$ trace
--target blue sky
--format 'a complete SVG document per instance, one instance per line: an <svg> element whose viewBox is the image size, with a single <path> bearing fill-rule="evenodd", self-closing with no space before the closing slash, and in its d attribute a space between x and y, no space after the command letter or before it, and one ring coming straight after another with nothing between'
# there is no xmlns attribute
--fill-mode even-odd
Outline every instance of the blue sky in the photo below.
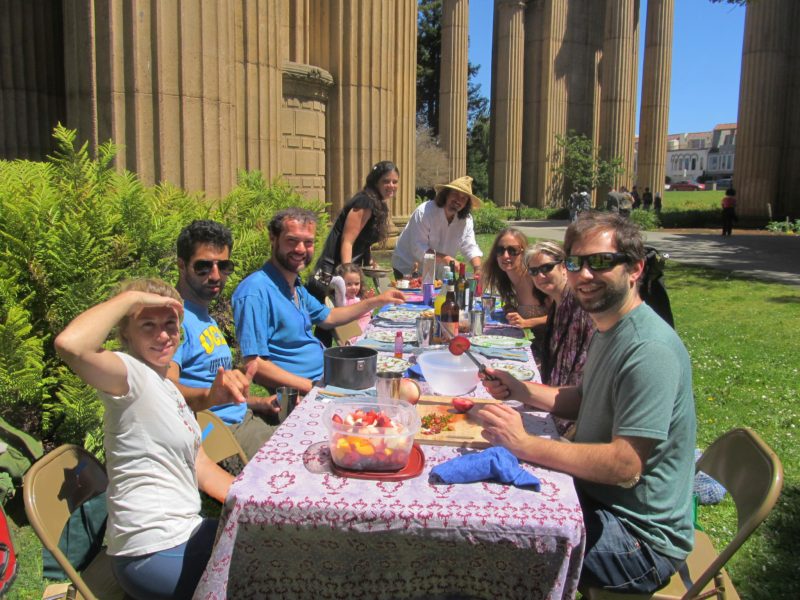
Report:
<svg viewBox="0 0 800 600"><path fill-rule="evenodd" d="M674 28L670 104L669 133L709 131L717 124L736 122L745 8L726 4L713 4L708 0L675 0ZM477 80L481 85L482 96L490 97L491 65L491 38L494 0L470 0L470 39L469 58L471 63L482 65ZM638 80L641 86L641 78L647 0L641 0L640 47L640 72Z"/></svg>

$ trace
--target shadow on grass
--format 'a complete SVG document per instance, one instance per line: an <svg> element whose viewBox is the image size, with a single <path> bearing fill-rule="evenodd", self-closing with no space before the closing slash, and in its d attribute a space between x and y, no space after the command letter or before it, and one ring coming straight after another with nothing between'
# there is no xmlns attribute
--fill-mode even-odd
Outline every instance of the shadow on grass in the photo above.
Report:
<svg viewBox="0 0 800 600"><path fill-rule="evenodd" d="M770 298L766 301L778 304L800 304L800 294L792 296L781 296Z"/></svg>
<svg viewBox="0 0 800 600"><path fill-rule="evenodd" d="M768 519L756 533L761 537L763 547L760 549L767 558L763 562L757 560L740 563L737 572L737 579L746 583L738 584L741 597L756 600L800 599L800 579L797 575L797 560L800 555L800 488L796 486L786 486L783 490L778 503ZM753 541L753 536L747 544Z"/></svg>

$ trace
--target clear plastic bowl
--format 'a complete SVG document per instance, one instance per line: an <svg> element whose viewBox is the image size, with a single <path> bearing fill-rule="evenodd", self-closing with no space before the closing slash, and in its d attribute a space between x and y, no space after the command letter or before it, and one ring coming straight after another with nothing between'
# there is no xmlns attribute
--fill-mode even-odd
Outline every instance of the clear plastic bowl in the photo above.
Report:
<svg viewBox="0 0 800 600"><path fill-rule="evenodd" d="M344 397L330 402L323 415L323 422L328 431L329 447L333 462L341 468L360 471L395 471L403 468L407 465L415 436L420 429L420 418L415 407L404 401L385 403L369 397ZM389 417L398 428L378 427L374 425L351 425L346 422L348 415L352 415L360 410L366 414L372 411ZM333 415L338 415L344 423L334 422Z"/></svg>
<svg viewBox="0 0 800 600"><path fill-rule="evenodd" d="M424 352L416 358L424 377L436 394L448 396L456 396L468 393L476 387L479 382L477 366L465 355L455 356L446 350ZM472 352L480 362L489 363L483 357Z"/></svg>

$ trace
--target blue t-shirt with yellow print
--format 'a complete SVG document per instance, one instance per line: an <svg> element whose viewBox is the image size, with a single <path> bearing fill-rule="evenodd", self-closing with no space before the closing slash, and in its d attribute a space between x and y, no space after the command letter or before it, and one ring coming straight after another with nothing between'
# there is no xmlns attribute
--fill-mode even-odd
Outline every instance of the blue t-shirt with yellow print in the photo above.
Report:
<svg viewBox="0 0 800 600"><path fill-rule="evenodd" d="M228 370L232 369L232 355L229 347L215 320L210 316L206 307L184 300L183 340L173 358L180 368L180 383L188 387L203 388L211 387L219 367ZM242 422L247 409L246 403L232 404L211 407L215 414L228 424L237 424Z"/></svg>

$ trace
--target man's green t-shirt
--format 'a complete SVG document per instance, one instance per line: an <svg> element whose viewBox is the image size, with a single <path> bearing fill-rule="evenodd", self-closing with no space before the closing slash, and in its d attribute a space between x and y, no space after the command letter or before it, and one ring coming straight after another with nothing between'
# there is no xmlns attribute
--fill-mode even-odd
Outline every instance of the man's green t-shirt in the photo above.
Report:
<svg viewBox="0 0 800 600"><path fill-rule="evenodd" d="M693 534L691 505L696 427L690 358L679 336L645 303L626 314L611 330L594 333L588 353L581 388L582 400L576 427L575 443L609 443L614 435L648 438L656 441L638 483L631 488L580 481L575 481L580 491L610 510L637 536L663 555L679 559L685 558L693 547Z"/></svg>

